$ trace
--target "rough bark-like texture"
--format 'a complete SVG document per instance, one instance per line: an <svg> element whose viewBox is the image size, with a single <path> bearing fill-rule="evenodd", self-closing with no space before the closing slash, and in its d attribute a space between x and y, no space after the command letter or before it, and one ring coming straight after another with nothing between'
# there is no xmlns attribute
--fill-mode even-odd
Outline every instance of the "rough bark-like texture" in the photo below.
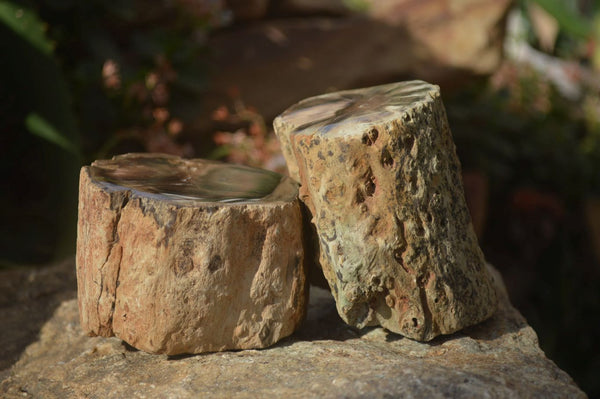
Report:
<svg viewBox="0 0 600 399"><path fill-rule="evenodd" d="M296 184L286 177L261 170L198 160L184 160L170 156L128 154L109 161L99 161L81 170L77 258L78 297L83 330L91 335L110 336L115 335L137 348L148 352L173 354L266 347L291 334L302 320L305 311L306 289L301 232L302 224Z"/></svg>
<svg viewBox="0 0 600 399"><path fill-rule="evenodd" d="M89 338L79 327L76 300L64 302L40 331L39 339L28 347L14 366L4 374L0 373L0 396L6 398L317 398L586 398L585 394L576 386L570 377L545 356L538 346L536 334L509 302L499 276L495 280L500 300L499 310L490 320L457 334L439 338L430 343L422 343L402 338L379 328L358 332L350 328L337 317L334 300L323 290L312 291L306 323L292 336L267 350L249 350L181 357L158 356L132 350L116 338ZM12 305L24 309L19 330L31 320L31 298L27 297ZM64 292L74 296L74 290L65 284ZM33 294L35 290L26 286L21 288ZM6 275L0 271L0 282ZM6 313L0 311L0 322Z"/></svg>
<svg viewBox="0 0 600 399"><path fill-rule="evenodd" d="M360 327L378 324L410 338L427 341L441 334L448 334L486 319L492 315L496 307L496 298L484 266L484 259L471 225L462 187L459 165L438 87L418 80L364 89L340 92L307 99L290 108L274 121L276 132L281 139L291 176L301 181L300 195L311 211L320 244L320 261L337 303L339 314L347 323Z"/></svg>

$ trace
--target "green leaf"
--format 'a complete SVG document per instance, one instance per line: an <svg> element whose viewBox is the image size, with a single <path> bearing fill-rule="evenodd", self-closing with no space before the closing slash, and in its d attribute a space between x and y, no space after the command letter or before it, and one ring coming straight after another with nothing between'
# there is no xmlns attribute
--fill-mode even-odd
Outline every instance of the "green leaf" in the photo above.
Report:
<svg viewBox="0 0 600 399"><path fill-rule="evenodd" d="M568 7L564 1L565 0L532 0L536 3L556 19L560 27L570 34L583 39L589 38L592 33L592 25L590 21L584 18Z"/></svg>
<svg viewBox="0 0 600 399"><path fill-rule="evenodd" d="M54 128L52 124L48 122L45 118L36 113L31 113L26 117L25 124L30 133L48 141L79 157L80 157L80 150L66 137Z"/></svg>
<svg viewBox="0 0 600 399"><path fill-rule="evenodd" d="M368 11L370 7L369 2L365 0L343 0L344 5L350 9L350 10L361 13L364 12Z"/></svg>
<svg viewBox="0 0 600 399"><path fill-rule="evenodd" d="M226 145L222 145L215 148L207 157L208 159L217 160L221 159L227 156L231 153L231 149L227 146Z"/></svg>
<svg viewBox="0 0 600 399"><path fill-rule="evenodd" d="M39 51L47 55L53 53L54 45L46 36L46 26L43 21L39 19L35 12L18 5L12 3L8 1L0 0L0 22L4 24L18 35L28 42Z"/></svg>

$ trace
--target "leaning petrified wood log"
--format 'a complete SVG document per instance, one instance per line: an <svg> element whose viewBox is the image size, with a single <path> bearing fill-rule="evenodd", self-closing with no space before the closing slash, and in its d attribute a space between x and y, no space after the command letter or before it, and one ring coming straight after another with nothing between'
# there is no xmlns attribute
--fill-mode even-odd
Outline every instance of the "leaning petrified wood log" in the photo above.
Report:
<svg viewBox="0 0 600 399"><path fill-rule="evenodd" d="M339 314L347 323L360 327L379 324L390 330L417 340L431 340L437 335L451 333L484 320L493 314L497 301L465 204L459 165L438 87L418 80L357 90L344 91L306 99L288 109L274 121L275 129L281 141L291 176L301 182L300 196L310 209L320 245L320 263L335 297Z"/></svg>
<svg viewBox="0 0 600 399"><path fill-rule="evenodd" d="M298 185L290 179L269 171L201 160L185 160L171 156L151 154L129 154L97 162L81 169L77 250L78 298L82 328L91 335L117 336L136 348L149 352L172 354L266 347L291 334L303 319L307 302L301 231L301 209L297 199Z"/></svg>

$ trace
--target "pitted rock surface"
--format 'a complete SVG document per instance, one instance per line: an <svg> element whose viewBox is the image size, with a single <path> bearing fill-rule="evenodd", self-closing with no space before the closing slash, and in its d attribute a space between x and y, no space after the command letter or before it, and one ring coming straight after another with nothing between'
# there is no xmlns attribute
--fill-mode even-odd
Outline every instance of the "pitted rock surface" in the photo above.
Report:
<svg viewBox="0 0 600 399"><path fill-rule="evenodd" d="M379 325L410 338L427 341L441 334L449 334L487 319L495 312L497 302L471 222L464 196L458 160L438 87L421 81L411 81L362 89L338 92L306 99L291 107L274 121L275 130L281 141L291 176L301 182L300 196L311 212L319 242L321 266L336 299L339 314L349 324L359 327Z"/></svg>

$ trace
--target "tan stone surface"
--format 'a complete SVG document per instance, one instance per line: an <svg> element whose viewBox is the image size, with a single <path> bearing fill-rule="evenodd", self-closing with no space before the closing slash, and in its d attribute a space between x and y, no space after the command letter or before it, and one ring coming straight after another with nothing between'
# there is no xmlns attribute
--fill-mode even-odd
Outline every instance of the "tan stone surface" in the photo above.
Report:
<svg viewBox="0 0 600 399"><path fill-rule="evenodd" d="M268 199L246 199L235 202L220 202L216 200L198 200L195 196L201 188L203 195L224 196L221 201L232 201L228 194L245 195L235 190L254 190L252 180L255 169L154 155L129 155L110 161L99 161L81 170L77 258L78 297L83 330L92 335L117 336L136 348L155 353L173 354L266 347L291 334L300 323L305 313L306 296L301 229L301 217L296 185L287 178L274 174L266 176L275 179L276 187ZM101 166L130 186L117 185L90 175ZM216 177L214 182L194 181L202 173ZM231 187L222 186L232 176L241 178ZM287 186L289 191L273 199L274 193ZM217 187L217 192L206 191L206 187ZM159 160L160 164L145 164Z"/></svg>
<svg viewBox="0 0 600 399"><path fill-rule="evenodd" d="M536 334L509 302L500 279L497 275L495 279L500 301L499 311L488 321L459 333L436 339L429 343L419 343L376 328L359 331L349 327L337 317L333 298L323 290L312 290L307 320L299 331L275 346L264 350L249 350L180 357L159 356L132 350L116 338L87 337L80 327L76 300L64 301L41 330L38 341L31 344L4 377L0 373L0 396L6 398L332 398L586 398L585 394L539 349ZM30 317L23 312L23 325ZM74 296L71 288L64 290Z"/></svg>
<svg viewBox="0 0 600 399"><path fill-rule="evenodd" d="M501 45L503 36L503 20L512 1L509 0L381 0L364 0L368 4L367 11L371 18L396 26L405 26L417 43L429 52L432 61L447 67L461 68L478 73L491 73L499 64L502 57Z"/></svg>
<svg viewBox="0 0 600 399"><path fill-rule="evenodd" d="M63 301L71 299L75 296L76 286L75 263L73 258L50 266L40 267L26 267L10 269L0 269L0 380L4 379L10 366L16 362L23 351L30 343L38 339L39 330L52 315L55 310Z"/></svg>
<svg viewBox="0 0 600 399"><path fill-rule="evenodd" d="M390 330L418 340L429 340L441 334L448 334L491 317L496 307L496 300L471 223L463 192L459 165L438 87L418 80L363 89L339 92L307 99L291 107L274 121L275 130L282 143L290 174L301 182L300 196L310 209L320 245L320 263L337 302L338 311L343 319L354 326L382 325Z"/></svg>

